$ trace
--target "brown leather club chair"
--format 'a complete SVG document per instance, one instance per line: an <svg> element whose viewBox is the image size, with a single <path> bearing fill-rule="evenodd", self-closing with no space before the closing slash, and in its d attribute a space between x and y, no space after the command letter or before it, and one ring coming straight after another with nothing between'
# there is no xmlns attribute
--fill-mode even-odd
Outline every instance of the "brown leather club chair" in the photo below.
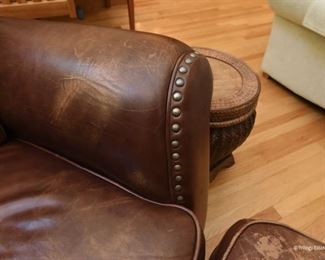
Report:
<svg viewBox="0 0 325 260"><path fill-rule="evenodd" d="M206 59L181 42L165 37L151 34L59 23L0 19L0 123L0 221L0 259L30 259L80 260L117 259L204 259L204 240L202 229L205 221L209 175L209 112L212 87L211 71ZM325 245L297 231L277 223L249 220L241 220L230 228L210 258L211 260L272 259L325 259Z"/></svg>
<svg viewBox="0 0 325 260"><path fill-rule="evenodd" d="M211 70L206 59L192 50L189 46L170 38L151 34L61 23L4 19L0 19L0 121L4 130L0 132L2 144L0 148L0 259L195 259L204 257L204 240L201 229L205 222L209 176L209 114L212 85Z"/></svg>

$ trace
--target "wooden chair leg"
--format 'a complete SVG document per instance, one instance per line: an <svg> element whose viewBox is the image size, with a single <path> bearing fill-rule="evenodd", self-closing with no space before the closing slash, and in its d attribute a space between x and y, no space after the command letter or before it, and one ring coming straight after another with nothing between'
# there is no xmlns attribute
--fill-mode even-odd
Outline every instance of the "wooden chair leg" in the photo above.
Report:
<svg viewBox="0 0 325 260"><path fill-rule="evenodd" d="M75 1L73 0L68 0L67 3L68 1L69 14L71 18L77 18L77 14L76 10Z"/></svg>
<svg viewBox="0 0 325 260"><path fill-rule="evenodd" d="M127 0L128 9L129 21L129 25L131 30L135 30L135 21L134 4L134 0Z"/></svg>
<svg viewBox="0 0 325 260"><path fill-rule="evenodd" d="M214 168L210 170L210 183L214 180L217 174L222 170L226 168L229 168L235 164L235 160L234 159L233 154L231 154L224 159L223 159L219 162L218 163Z"/></svg>
<svg viewBox="0 0 325 260"><path fill-rule="evenodd" d="M110 8L111 6L111 0L105 0L105 6L106 8Z"/></svg>

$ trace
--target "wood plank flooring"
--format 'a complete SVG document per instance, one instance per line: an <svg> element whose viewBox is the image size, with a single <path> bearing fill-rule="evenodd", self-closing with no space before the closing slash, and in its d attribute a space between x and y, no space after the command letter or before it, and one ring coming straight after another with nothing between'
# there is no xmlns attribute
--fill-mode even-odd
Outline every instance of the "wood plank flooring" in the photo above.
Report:
<svg viewBox="0 0 325 260"><path fill-rule="evenodd" d="M255 128L246 142L234 153L236 162L235 166L220 173L210 187L208 216L205 232L207 240L207 256L213 250L228 227L241 218L254 217L281 221L301 230L325 242L325 112L291 93L273 80L262 77L262 72L260 67L269 36L273 14L265 0L135 0L136 22L137 30L163 34L179 39L192 46L200 46L214 48L227 52L244 60L259 74L262 84L262 91L257 110L258 115ZM128 28L126 5L113 5L111 9L101 8L99 1L97 13L89 14L83 23ZM89 7L86 6L86 14Z"/></svg>

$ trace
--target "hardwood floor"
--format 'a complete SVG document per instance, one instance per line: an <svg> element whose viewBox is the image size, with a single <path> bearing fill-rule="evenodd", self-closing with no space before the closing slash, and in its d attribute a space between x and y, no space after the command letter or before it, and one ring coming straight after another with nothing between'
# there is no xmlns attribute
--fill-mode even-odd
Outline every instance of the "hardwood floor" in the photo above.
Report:
<svg viewBox="0 0 325 260"><path fill-rule="evenodd" d="M271 29L272 13L265 0L140 0L135 0L136 24L137 30L159 33L180 39L190 45L214 48L227 52L244 60L259 74L262 84L262 91L257 109L258 114L255 128L246 142L234 153L236 162L235 166L220 173L210 187L208 216L205 232L207 240L207 256L217 244L227 228L239 219L253 217L281 221L301 230L325 242L325 112L296 96L272 80L263 77L260 66ZM127 28L128 23L126 5L116 5L109 9L102 9L96 14L89 14L83 23L95 24L105 26L120 26Z"/></svg>

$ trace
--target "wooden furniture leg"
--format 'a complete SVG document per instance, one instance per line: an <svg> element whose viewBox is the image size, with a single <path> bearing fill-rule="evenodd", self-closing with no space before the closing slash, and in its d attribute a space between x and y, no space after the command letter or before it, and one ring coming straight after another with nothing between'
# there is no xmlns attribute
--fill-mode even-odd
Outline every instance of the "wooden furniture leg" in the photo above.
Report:
<svg viewBox="0 0 325 260"><path fill-rule="evenodd" d="M111 7L111 0L105 0L105 7L107 8Z"/></svg>
<svg viewBox="0 0 325 260"><path fill-rule="evenodd" d="M220 172L222 169L229 168L235 164L235 160L234 159L233 154L231 154L224 159L219 162L216 166L210 173L210 183L214 180L218 172Z"/></svg>
<svg viewBox="0 0 325 260"><path fill-rule="evenodd" d="M69 11L69 14L71 18L77 18L77 16L75 2L74 0L67 0L68 7Z"/></svg>
<svg viewBox="0 0 325 260"><path fill-rule="evenodd" d="M128 8L129 21L129 25L131 30L135 30L135 21L134 4L134 0L127 0Z"/></svg>
<svg viewBox="0 0 325 260"><path fill-rule="evenodd" d="M134 4L134 0L127 0L128 12L129 22L129 26L131 30L135 30L135 19ZM111 7L111 0L105 0L105 7L107 8Z"/></svg>

